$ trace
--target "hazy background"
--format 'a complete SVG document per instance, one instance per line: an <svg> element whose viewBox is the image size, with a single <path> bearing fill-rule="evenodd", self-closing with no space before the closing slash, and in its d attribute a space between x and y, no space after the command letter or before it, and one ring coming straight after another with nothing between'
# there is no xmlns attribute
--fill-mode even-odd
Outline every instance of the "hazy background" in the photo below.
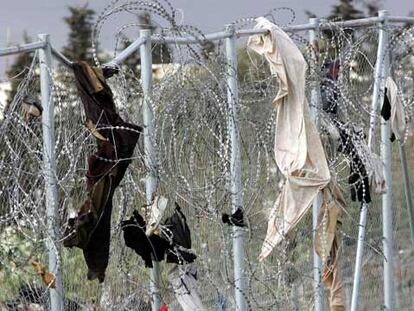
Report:
<svg viewBox="0 0 414 311"><path fill-rule="evenodd" d="M68 29L62 18L68 15L67 5L83 5L89 2L89 7L95 10L97 14L108 4L110 0L95 0L91 1L79 0L0 0L0 47L21 43L24 30L35 40L38 33L50 33L53 45L59 48L66 43ZM282 7L288 7L294 10L296 14L296 23L303 23L307 21L306 10L313 12L321 17L328 15L333 4L339 3L339 0L294 0L286 1L264 0L170 0L174 7L180 9L183 13L183 23L193 25L205 32L211 32L221 30L224 24L231 22L241 17L258 16L264 14L273 8ZM410 11L414 10L414 0L389 0L382 3L383 8L388 10L393 15L408 15ZM132 16L127 20L117 20L107 23L100 41L101 46L104 50L113 48L113 33L119 25L134 21ZM0 61L0 77L3 77L6 64L11 64L11 59L2 57ZM5 35L9 31L9 38Z"/></svg>

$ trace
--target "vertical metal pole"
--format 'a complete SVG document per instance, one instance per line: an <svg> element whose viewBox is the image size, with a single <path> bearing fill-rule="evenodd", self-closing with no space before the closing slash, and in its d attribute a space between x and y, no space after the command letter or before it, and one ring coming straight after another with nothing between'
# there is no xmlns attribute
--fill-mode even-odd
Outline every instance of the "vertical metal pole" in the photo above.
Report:
<svg viewBox="0 0 414 311"><path fill-rule="evenodd" d="M381 102L383 101L384 85L386 66L385 57L387 41L387 34L384 28L386 24L386 19L388 15L388 11L380 11L378 16L384 19L378 24L379 32L379 38L376 63L375 67L374 86L372 100L369 132L368 141L369 148L373 151L375 146L375 133L377 112ZM358 239L354 277L354 285L352 293L351 311L355 311L358 310L358 304L360 284L364 247L366 220L367 222L367 214L368 204L363 203L361 208L360 215Z"/></svg>
<svg viewBox="0 0 414 311"><path fill-rule="evenodd" d="M406 155L405 146L403 142L399 141L399 146L400 158L402 167L404 182L405 191L408 213L409 211L410 222L411 236L413 247L414 245L414 215L413 198L411 189L411 185L408 168Z"/></svg>
<svg viewBox="0 0 414 311"><path fill-rule="evenodd" d="M143 112L144 134L144 156L145 164L148 170L146 178L146 198L147 204L151 204L153 194L156 190L158 185L158 168L156 160L156 152L154 139L155 135L154 126L154 115L151 107L152 89L152 62L151 39L151 30L147 29L140 30L140 36L146 39L144 44L140 45L141 67L141 75L143 91ZM161 307L160 286L160 269L159 262L153 261L153 268L151 271L151 278L150 287L152 298L152 310L156 311Z"/></svg>
<svg viewBox="0 0 414 311"><path fill-rule="evenodd" d="M228 101L229 107L228 129L230 133L231 147L230 174L230 183L232 203L232 208L233 212L242 207L242 193L241 170L240 141L240 136L238 118L238 95L237 72L237 55L234 25L230 24L225 26L225 31L231 34L231 37L225 39L226 48L227 64ZM241 311L246 310L247 304L247 295L246 288L247 280L245 274L245 262L244 237L245 233L243 229L233 225L233 244L234 274L235 288L236 310Z"/></svg>
<svg viewBox="0 0 414 311"><path fill-rule="evenodd" d="M383 235L384 263L384 305L386 311L393 311L394 292L393 269L393 241L392 232L393 234L392 225L392 180L392 147L390 139L391 134L390 121L381 120L381 157L384 163L384 167L383 171L387 187L387 192L382 195L383 230Z"/></svg>
<svg viewBox="0 0 414 311"><path fill-rule="evenodd" d="M50 78L51 60L50 36L47 34L40 34L38 38L46 43L45 47L39 50L40 74L41 99L43 108L42 117L43 149L43 163L45 179L46 200L47 230L48 268L55 276L55 289L50 288L50 307L52 311L59 311L63 310L63 287L61 275L60 256L60 248L58 245L59 238L57 229L59 228L58 213L58 191L56 175L55 147L54 124L54 104L51 95L51 90L52 82Z"/></svg>
<svg viewBox="0 0 414 311"><path fill-rule="evenodd" d="M313 249L313 260L314 282L314 298L315 302L314 309L316 311L324 311L324 289L321 280L322 260ZM315 79L311 92L311 114L316 126L319 130L321 125L320 114L321 104L319 79ZM313 203L312 215L313 239L315 240L316 231L317 229L319 209L322 203L321 193L318 193ZM309 22L314 26L309 32L309 40L311 44L316 47L315 43L318 43L319 37L319 20L316 18L310 18ZM316 62L315 66L318 67L318 62L316 58Z"/></svg>

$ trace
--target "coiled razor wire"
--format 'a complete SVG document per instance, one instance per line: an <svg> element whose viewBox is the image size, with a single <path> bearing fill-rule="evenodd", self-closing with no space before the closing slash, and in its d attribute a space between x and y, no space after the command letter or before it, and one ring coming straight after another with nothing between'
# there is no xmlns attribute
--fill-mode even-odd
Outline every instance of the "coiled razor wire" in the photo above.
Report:
<svg viewBox="0 0 414 311"><path fill-rule="evenodd" d="M197 255L198 279L201 297L208 310L234 309L234 292L232 250L232 229L221 222L221 213L231 211L231 204L228 189L229 177L230 141L228 123L231 113L228 104L227 65L222 41L217 41L206 51L205 39L195 45L164 44L168 57L153 67L154 86L150 104L154 114L154 132L150 136L156 147L159 182L157 193L168 198L171 206L175 200L182 206L192 232L193 248ZM266 233L268 216L278 194L281 177L274 160L274 132L276 116L272 102L278 90L276 77L272 76L265 59L248 50L243 42L238 53L238 75L239 91L238 108L241 142L243 199L248 235L246 243L246 272L249 290L245 294L250 310L312 309L313 302L312 237L311 214L307 215L294 230L290 238L275 248L271 256L260 264L257 258ZM47 239L44 182L42 163L41 119L34 118L27 122L22 115L22 99L28 93L39 95L38 65L35 57L0 125L0 211L0 264L1 302L28 303L29 299L22 294L25 285L40 292L39 304L48 304L47 289L31 267L32 259L47 263L45 243ZM104 310L147 310L150 301L149 272L133 251L125 247L120 222L130 217L134 209L140 210L146 206L144 178L148 170L143 161L143 141L141 138L127 173L115 194L112 222L110 262L103 285L86 281L86 267L80 249L62 249L60 263L63 273L66 309L89 308ZM366 140L369 124L378 31L377 27L341 28L327 21L328 30L320 32L319 47L308 41L307 33L289 33L301 50L307 62L306 95L326 77L322 65L326 59L340 59L341 68L338 80L325 86L327 94L335 94L342 121L360 128L360 140ZM76 214L85 197L85 179L88 155L94 152L95 140L83 125L85 117L75 86L73 73L63 67L48 68L53 82L52 95L55 105L57 178L59 189L59 239L54 241L56 250L61 243L68 218ZM186 36L196 38L206 38L198 28L178 23L176 10L168 1L128 1L114 0L97 17L92 44L96 66L101 63L95 48L107 24L121 15L132 16L114 35L114 56L125 43L134 41L128 29L143 27L135 19L143 14L150 14L158 38ZM351 203L348 184L349 160L322 136L330 167L349 203L344 214L342 229L343 263L346 297L350 298L358 228L359 204ZM362 309L382 306L382 232L379 199L376 195L369 211L360 299ZM386 26L390 37L387 49L392 58L391 71L398 87L408 121L413 120L414 32L413 27ZM410 308L413 289L414 268L410 258L409 230L401 182L397 177L394 181L394 201L399 203L393 211L396 261L399 265L396 286L398 310ZM126 121L142 125L142 89L139 66L119 65L120 73L109 80L119 112ZM173 292L167 281L168 264L162 264L161 297L171 310L180 310ZM293 23L295 16L292 10L283 8L270 11L265 17L282 26ZM254 18L239 19L234 23L237 29L254 26ZM330 116L323 110L319 110L322 124L329 124ZM407 134L404 140L408 151L412 150L413 142ZM393 171L398 174L402 171L395 156ZM169 206L166 217L173 211Z"/></svg>

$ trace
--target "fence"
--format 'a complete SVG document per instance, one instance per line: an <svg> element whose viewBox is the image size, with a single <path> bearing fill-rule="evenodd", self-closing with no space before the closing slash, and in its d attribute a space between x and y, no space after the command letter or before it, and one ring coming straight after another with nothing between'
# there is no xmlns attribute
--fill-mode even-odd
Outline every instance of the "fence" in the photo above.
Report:
<svg viewBox="0 0 414 311"><path fill-rule="evenodd" d="M51 310L75 310L79 308L134 310L158 309L163 301L172 309L179 308L166 281L167 265L156 263L153 269L145 269L134 253L124 246L119 223L135 209L151 203L154 191L182 205L192 231L193 247L196 251L200 288L207 310L232 308L242 310L326 309L326 295L320 283L320 262L312 247L312 239L319 202L315 201L313 214L303 219L286 242L276 247L271 258L260 264L257 258L265 234L268 215L277 195L280 176L274 162L273 148L276 117L272 104L278 88L264 59L248 51L235 49L237 40L263 31L243 28L253 23L253 19L243 19L225 27L223 32L204 35L191 26L176 25L172 7L129 2L125 5L109 6L98 18L94 35L98 38L103 25L109 18L125 11L148 11L169 25L163 32L151 35L150 30L141 30L140 37L105 65L120 68L120 73L109 80L119 112L126 120L144 126L144 137L135 151L132 164L114 198L114 214L112 218L110 265L103 286L86 280L86 268L79 250L61 248L68 217L81 205L84 197L84 176L87 169L87 155L93 151L94 138L83 125L84 114L74 84L71 61L54 49L47 35L40 35L38 42L0 50L0 55L34 52L33 60L19 86L17 93L6 109L0 128L1 213L0 230L2 237L0 278L5 286L0 297L10 305L19 305L36 297L36 304L49 306ZM306 91L315 120L319 124L330 167L349 203L343 222L343 271L346 281L345 288L349 310L380 308L404 310L411 307L414 272L412 261L412 198L410 187L414 169L407 160L405 150L411 150L413 142L408 136L399 143L400 158L389 142L390 124L381 120L381 138L378 133L384 81L391 71L398 86L408 120L414 117L412 39L414 28L400 23L414 22L414 18L388 16L385 11L377 17L336 23L315 19L304 25L288 25L283 28L300 48L308 64ZM345 121L360 127L367 136L369 147L376 153L380 149L389 190L385 195L374 197L373 203L360 205L351 202L348 192L348 160L334 149L323 131L328 115L321 105L320 91L323 78L320 63L333 55L341 60L341 72L337 85L330 90L338 95L338 106ZM40 89L43 110L41 119L28 119L21 115L24 95L38 93ZM29 263L33 260L48 262L48 268L56 277L56 289L44 289ZM248 230L221 224L220 214L242 207L248 222ZM159 67L152 65L152 50L167 45L170 62L161 54ZM121 65L140 49L140 66ZM206 42L218 42L207 51ZM52 55L60 62L52 66ZM123 27L116 38L122 38Z"/></svg>

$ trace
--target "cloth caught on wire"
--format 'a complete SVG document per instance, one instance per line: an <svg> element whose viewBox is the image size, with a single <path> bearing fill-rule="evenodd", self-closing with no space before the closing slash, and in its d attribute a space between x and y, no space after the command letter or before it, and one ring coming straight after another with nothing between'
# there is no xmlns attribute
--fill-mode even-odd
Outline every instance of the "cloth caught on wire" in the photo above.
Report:
<svg viewBox="0 0 414 311"><path fill-rule="evenodd" d="M316 253L320 256L323 265L322 276L322 281L325 287L330 290L329 301L331 311L345 311L345 296L342 272L341 267L341 240L340 229L342 225L342 214L345 207L345 201L342 194L339 189L332 180L327 187L323 191L324 202L319 211L316 235L315 234L314 246Z"/></svg>
<svg viewBox="0 0 414 311"><path fill-rule="evenodd" d="M176 297L183 311L198 311L205 310L198 292L197 281L197 267L193 264L182 266L177 265L172 268L168 274L168 279L174 291Z"/></svg>
<svg viewBox="0 0 414 311"><path fill-rule="evenodd" d="M400 141L404 141L406 135L409 136L413 134L412 129L409 128L409 124L406 119L406 116L403 104L398 94L398 89L396 83L391 77L387 77L385 85L385 92L384 101L381 113L385 121L391 119L391 126L392 132L396 139Z"/></svg>
<svg viewBox="0 0 414 311"><path fill-rule="evenodd" d="M182 264L194 262L197 257L191 250L191 233L183 213L179 205L175 202L175 210L172 216L167 218L164 223L155 228L149 236L145 233L148 232L146 223L143 217L136 211L133 212L133 216L128 220L122 222L121 226L124 233L124 239L127 247L131 248L145 261L145 267L153 268L152 260L157 261L163 261L165 258L168 263Z"/></svg>
<svg viewBox="0 0 414 311"><path fill-rule="evenodd" d="M280 243L286 234L298 223L308 210L319 191L325 187L330 181L330 174L321 141L315 126L310 118L308 104L305 94L305 74L307 67L306 61L298 48L288 35L275 25L263 17L258 17L255 29L265 29L270 31L266 34L251 36L248 41L248 46L259 54L264 55L269 64L271 72L277 79L279 83L278 93L273 103L277 112L275 139L275 155L277 166L286 178L283 188L272 210L269 221L267 233L260 256L261 261L267 257L275 246Z"/></svg>
<svg viewBox="0 0 414 311"><path fill-rule="evenodd" d="M350 186L351 196L351 200L366 203L371 203L371 196L370 177L373 181L374 191L377 193L385 193L386 187L382 172L382 163L378 156L371 152L365 141L365 135L362 129L351 122L343 122L341 119L341 113L339 104L342 98L337 82L339 76L340 64L339 60L326 59L322 69L325 74L322 79L321 88L321 98L323 111L327 113L328 119L323 119L323 126L327 131L332 139L330 141L334 149L344 154L347 158L349 162L350 172L348 182ZM382 113L387 110L384 104Z"/></svg>
<svg viewBox="0 0 414 311"><path fill-rule="evenodd" d="M120 183L129 165L142 128L134 124L125 122L119 115L116 110L111 89L106 82L104 74L101 69L93 67L82 61L77 61L73 65L77 89L83 104L87 120L85 123L94 125L93 135L97 142L97 152L88 158L88 170L86 174L87 180L86 184L87 192L87 198L81 207L76 217L69 219L64 241L64 247L78 247L82 249L88 268L88 280L98 279L102 283L105 277L105 272L109 259L110 227L112 207L112 198L116 189Z"/></svg>

